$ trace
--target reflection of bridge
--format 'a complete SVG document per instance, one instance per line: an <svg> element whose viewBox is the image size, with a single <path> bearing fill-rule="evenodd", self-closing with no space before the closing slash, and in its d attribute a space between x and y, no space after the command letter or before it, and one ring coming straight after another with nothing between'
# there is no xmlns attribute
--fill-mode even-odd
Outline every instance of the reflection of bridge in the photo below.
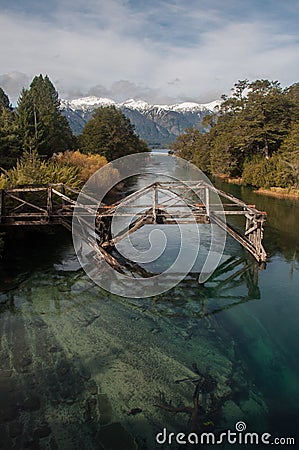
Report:
<svg viewBox="0 0 299 450"><path fill-rule="evenodd" d="M150 304L148 311L158 315L168 317L201 318L213 315L241 304L246 303L252 300L259 300L261 296L258 282L259 268L257 263L245 257L240 257L232 256L217 267L215 271L204 285L199 285L196 274L190 274L186 280L182 281L180 285L184 288L183 292L188 292L188 294L183 296L179 293L172 291L171 297L168 296L164 299L163 295L157 297L152 300L144 300L142 307L146 307L146 302Z"/></svg>
<svg viewBox="0 0 299 450"><path fill-rule="evenodd" d="M263 227L266 217L266 213L257 210L254 205L249 205L203 181L171 182L165 181L153 183L142 188L112 205L98 204L94 195L89 196L83 193L84 203L79 205L81 211L80 221L83 226L90 227L87 217L95 214L96 229L91 231L96 233L98 243L97 247L90 243L93 249L100 257L104 257L117 270L123 271L119 261L109 253L117 243L145 225L170 224L213 223L225 230L261 263L266 261L266 253L262 244L263 234ZM1 227L16 226L59 224L71 230L73 212L79 192L62 184L55 184L47 186L27 186L2 190L0 200L0 223ZM125 230L112 238L111 225L112 217L121 217L125 220L133 218ZM244 218L243 230L237 229L227 222L230 216L238 216Z"/></svg>

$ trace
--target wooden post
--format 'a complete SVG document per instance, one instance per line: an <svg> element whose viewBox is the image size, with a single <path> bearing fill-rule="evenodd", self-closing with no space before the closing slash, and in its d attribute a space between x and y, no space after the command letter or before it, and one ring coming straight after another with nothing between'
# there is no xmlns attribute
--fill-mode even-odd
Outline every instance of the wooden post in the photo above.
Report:
<svg viewBox="0 0 299 450"><path fill-rule="evenodd" d="M52 188L50 187L48 187L47 192L47 207L48 215L49 219L52 213L53 208L52 201Z"/></svg>
<svg viewBox="0 0 299 450"><path fill-rule="evenodd" d="M257 215L246 215L245 237L249 240L253 248L255 258L260 262L265 262L267 257L266 252L262 244L263 234L263 226L264 218Z"/></svg>
<svg viewBox="0 0 299 450"><path fill-rule="evenodd" d="M61 186L61 189L60 190L63 195L65 195L65 187L63 183ZM62 209L66 208L65 207L65 203L66 204L64 199L63 198L62 196Z"/></svg>

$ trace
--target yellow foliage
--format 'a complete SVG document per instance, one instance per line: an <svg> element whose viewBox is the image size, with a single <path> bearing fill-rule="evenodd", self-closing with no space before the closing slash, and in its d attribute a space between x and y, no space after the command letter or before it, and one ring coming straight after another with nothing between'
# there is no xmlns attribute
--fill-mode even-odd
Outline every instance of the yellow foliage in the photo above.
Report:
<svg viewBox="0 0 299 450"><path fill-rule="evenodd" d="M0 189L4 189L6 187L7 183L7 179L4 174L1 174L0 177Z"/></svg>
<svg viewBox="0 0 299 450"><path fill-rule="evenodd" d="M107 159L103 156L96 154L83 154L78 150L76 151L67 151L54 156L53 157L58 164L63 166L67 165L78 168L79 172L78 175L81 180L85 182L89 179L91 175L106 164L107 164Z"/></svg>

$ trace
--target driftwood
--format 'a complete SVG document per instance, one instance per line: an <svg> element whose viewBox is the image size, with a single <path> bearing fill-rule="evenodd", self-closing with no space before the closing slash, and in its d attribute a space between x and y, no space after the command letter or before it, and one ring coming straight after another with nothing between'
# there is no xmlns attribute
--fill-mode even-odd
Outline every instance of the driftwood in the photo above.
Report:
<svg viewBox="0 0 299 450"><path fill-rule="evenodd" d="M196 363L192 363L192 369L197 376L176 380L175 383L192 382L195 386L192 398L193 402L192 406L173 406L171 401L167 402L163 393L160 393L159 402L155 404L155 406L165 411L177 414L178 413L185 413L190 416L188 428L190 432L200 432L204 429L206 429L206 423L213 425L213 419L218 414L223 403L227 401L228 397L218 398L216 397L214 392L217 386L216 380L212 376L201 373Z"/></svg>

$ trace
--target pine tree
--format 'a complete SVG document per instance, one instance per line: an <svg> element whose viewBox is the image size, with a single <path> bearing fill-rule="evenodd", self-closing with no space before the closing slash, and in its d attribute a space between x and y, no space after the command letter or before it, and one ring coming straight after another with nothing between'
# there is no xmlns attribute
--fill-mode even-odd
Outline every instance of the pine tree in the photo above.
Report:
<svg viewBox="0 0 299 450"><path fill-rule="evenodd" d="M0 90L0 169L8 169L14 165L16 161L20 154L21 150L18 128L15 115L10 106L10 102L8 97L5 93L1 87Z"/></svg>
<svg viewBox="0 0 299 450"><path fill-rule="evenodd" d="M299 122L299 83L296 83L285 89L285 94L286 98L290 101L291 107L291 115L292 121L297 122L295 121Z"/></svg>
<svg viewBox="0 0 299 450"><path fill-rule="evenodd" d="M7 95L1 87L0 88L0 108L1 106L7 109L11 108L10 107L10 104L9 99Z"/></svg>
<svg viewBox="0 0 299 450"><path fill-rule="evenodd" d="M290 106L290 102L283 93L277 81L272 82L268 80L257 80L250 84L250 93L248 94L247 105L244 114L244 132L246 132L247 138L249 145L248 151L252 154L257 153L261 153L267 158L277 151L288 131L291 121Z"/></svg>
<svg viewBox="0 0 299 450"><path fill-rule="evenodd" d="M18 103L18 117L20 130L22 137L24 150L31 150L36 149L40 155L49 156L56 152L64 151L73 147L74 143L74 139L66 118L61 113L59 109L60 105L58 94L48 76L39 75L34 78L28 90L24 89L21 93Z"/></svg>

